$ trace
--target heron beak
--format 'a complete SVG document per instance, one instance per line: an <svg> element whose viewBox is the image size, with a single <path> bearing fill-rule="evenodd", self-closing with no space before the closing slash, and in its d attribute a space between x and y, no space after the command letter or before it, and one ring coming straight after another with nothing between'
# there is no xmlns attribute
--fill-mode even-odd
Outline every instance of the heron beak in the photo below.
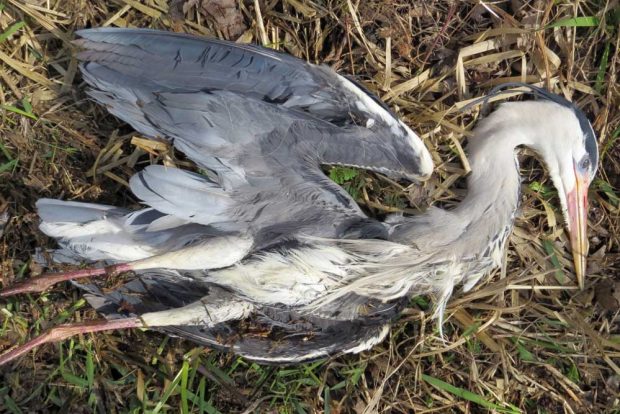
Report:
<svg viewBox="0 0 620 414"><path fill-rule="evenodd" d="M587 222L588 202L587 197L588 193L589 179L575 170L576 185L574 189L567 194L567 202L569 225L570 240L577 282L580 288L584 289L584 278L586 270L586 259L588 251L587 226Z"/></svg>

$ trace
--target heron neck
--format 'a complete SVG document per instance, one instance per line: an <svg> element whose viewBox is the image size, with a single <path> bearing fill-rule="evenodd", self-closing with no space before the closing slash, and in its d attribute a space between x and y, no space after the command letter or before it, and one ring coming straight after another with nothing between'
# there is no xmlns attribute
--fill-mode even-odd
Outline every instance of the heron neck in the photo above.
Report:
<svg viewBox="0 0 620 414"><path fill-rule="evenodd" d="M390 225L390 241L408 244L412 243L422 249L427 249L433 252L442 251L449 255L460 256L473 253L481 253L498 240L501 247L510 227L518 204L520 180L515 154L515 148L524 143L519 140L517 135L488 134L478 129L477 135L472 138L468 146L468 158L472 170L467 180L468 186L466 198L454 209L449 212L438 208L429 208L425 214L407 217L393 216L387 220Z"/></svg>
<svg viewBox="0 0 620 414"><path fill-rule="evenodd" d="M468 223L468 227L474 228L479 232L485 228L491 238L495 233L511 225L519 200L520 179L516 151L517 146L523 144L519 138L519 134L513 131L509 134L505 133L496 133L491 135L481 134L472 138L468 147L468 158L472 170L467 179L467 194L465 198L453 212Z"/></svg>

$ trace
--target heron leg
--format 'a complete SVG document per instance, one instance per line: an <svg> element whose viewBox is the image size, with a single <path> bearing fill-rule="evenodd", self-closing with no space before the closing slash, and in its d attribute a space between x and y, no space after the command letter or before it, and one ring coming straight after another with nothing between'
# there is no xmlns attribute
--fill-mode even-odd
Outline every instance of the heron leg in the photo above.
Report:
<svg viewBox="0 0 620 414"><path fill-rule="evenodd" d="M80 334L110 330L134 328L144 326L140 318L121 318L123 319L99 320L75 324L64 324L50 329L44 333L22 345L0 355L0 366L1 366L21 356L39 346L48 343L60 342L70 337Z"/></svg>
<svg viewBox="0 0 620 414"><path fill-rule="evenodd" d="M40 276L20 282L9 288L3 289L0 293L0 297L6 297L24 293L31 293L42 292L53 285L63 281L67 281L90 277L108 277L116 275L123 272L133 270L131 263L122 263L99 268L93 268L81 269L73 271L54 273L46 273Z"/></svg>
<svg viewBox="0 0 620 414"><path fill-rule="evenodd" d="M145 313L140 316L140 318L146 327L183 326L199 326L212 327L219 323L232 320L237 320L245 318L251 314L254 310L254 304L230 295L218 296L210 295L182 307L167 310Z"/></svg>
<svg viewBox="0 0 620 414"><path fill-rule="evenodd" d="M75 271L47 274L21 282L10 288L0 291L0 297L6 297L22 293L29 293L42 292L51 286L60 282L95 276L102 277L113 276L123 272L161 268L180 270L198 270L222 268L230 266L241 260L250 252L253 242L251 238L236 236L222 236L206 240L177 250L171 251L130 262L116 264L101 268L82 269Z"/></svg>
<svg viewBox="0 0 620 414"><path fill-rule="evenodd" d="M225 321L245 318L255 309L251 303L235 298L216 298L206 297L182 307L161 311L145 313L138 317L94 321L83 323L61 325L53 328L26 343L0 355L0 366L9 362L21 356L39 346L48 343L59 342L78 334L91 333L107 330L126 329L139 327L143 328L173 326L201 326L210 327Z"/></svg>

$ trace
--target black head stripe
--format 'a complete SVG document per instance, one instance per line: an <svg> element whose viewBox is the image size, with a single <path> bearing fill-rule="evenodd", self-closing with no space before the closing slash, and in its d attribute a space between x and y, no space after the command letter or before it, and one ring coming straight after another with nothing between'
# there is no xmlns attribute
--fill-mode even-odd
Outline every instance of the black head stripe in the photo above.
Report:
<svg viewBox="0 0 620 414"><path fill-rule="evenodd" d="M491 89L487 95L473 101L461 109L464 111L482 102L484 106L488 105L489 99L507 93L514 92L510 89L519 88L525 88L529 90L523 92L535 97L551 101L563 106L572 109L578 119L581 129L584 135L584 144L586 151L591 159L594 170L596 170L598 163L598 156L597 141L591 123L583 112L572 102L557 94L550 92L545 89L535 86L519 82L511 82L496 86Z"/></svg>
<svg viewBox="0 0 620 414"><path fill-rule="evenodd" d="M580 127L584 134L584 144L586 151L590 158L592 165L593 172L596 172L598 165L598 149L597 140L592 126L589 120L586 116L581 110L574 106L575 113L579 121Z"/></svg>
<svg viewBox="0 0 620 414"><path fill-rule="evenodd" d="M550 92L545 89L536 86L518 82L510 82L508 83L500 84L491 89L485 96L475 100L463 107L462 110L466 110L482 102L484 106L488 104L489 99L500 95L515 92L511 89L520 88L525 88L529 90L522 92L543 99L552 101L566 107L573 109L577 109L573 103L561 96Z"/></svg>

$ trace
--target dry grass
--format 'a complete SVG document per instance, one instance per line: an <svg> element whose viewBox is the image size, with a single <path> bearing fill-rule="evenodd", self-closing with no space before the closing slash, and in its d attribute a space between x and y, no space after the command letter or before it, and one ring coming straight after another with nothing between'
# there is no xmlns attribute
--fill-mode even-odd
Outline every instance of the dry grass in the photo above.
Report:
<svg viewBox="0 0 620 414"><path fill-rule="evenodd" d="M104 0L0 0L0 214L6 209L10 217L0 241L0 262L3 285L42 271L30 258L37 246L54 246L38 232L34 201L40 196L137 206L125 184L134 171L151 162L179 163L166 147L149 146L127 127L85 98L69 43L74 29L100 25L149 27L236 38L262 43L355 76L385 100L423 137L438 165L436 174L423 188L409 187L365 172L331 171L332 176L343 183L373 215L435 203L449 206L463 196L461 181L468 167L460 147L478 114L460 114L456 108L501 82L517 80L544 85L578 102L588 113L600 138L601 162L598 178L591 188L590 241L592 255L585 292L575 291L566 237L552 186L537 162L525 158L522 210L506 256L506 269L484 280L472 293L456 293L449 309L442 342L423 299L415 299L394 327L388 341L361 355L336 358L296 367L273 368L249 363L240 358L196 347L189 342L140 331L90 335L43 347L0 372L0 412L56 411L61 412L327 412L462 413L479 412L620 413L619 241L620 95L617 76L620 71L618 0L566 2L523 1L499 2L433 0L424 2L381 0L276 0L231 2L238 8L224 9L228 1ZM74 289L62 285L46 294L13 298L0 305L0 349L5 349L53 324L97 317Z"/></svg>

